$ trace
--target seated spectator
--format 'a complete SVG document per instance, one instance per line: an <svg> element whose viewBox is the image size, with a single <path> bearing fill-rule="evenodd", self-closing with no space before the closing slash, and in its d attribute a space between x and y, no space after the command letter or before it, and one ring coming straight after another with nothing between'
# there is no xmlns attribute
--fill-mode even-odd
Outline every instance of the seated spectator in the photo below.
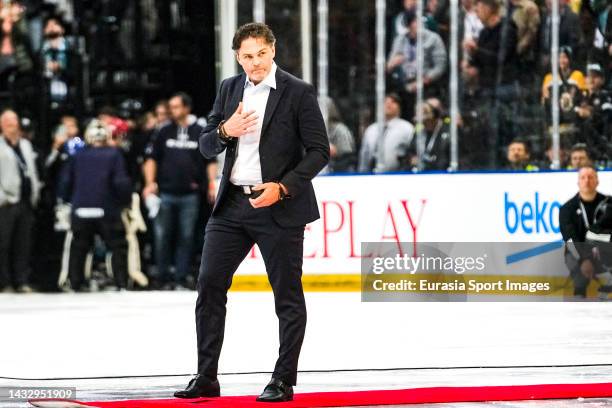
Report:
<svg viewBox="0 0 612 408"><path fill-rule="evenodd" d="M564 91L568 91L577 89L580 92L586 89L585 78L581 71L573 69L572 64L572 56L573 52L571 48L567 46L564 46L559 48L559 76L561 81L559 85L560 89L560 94ZM542 104L551 97L553 80L552 73L549 72L544 78L541 89L542 95Z"/></svg>
<svg viewBox="0 0 612 408"><path fill-rule="evenodd" d="M571 147L570 154L570 162L567 168L570 169L580 169L580 168L593 165L587 145L583 143L578 143Z"/></svg>
<svg viewBox="0 0 612 408"><path fill-rule="evenodd" d="M521 139L515 139L508 145L507 152L507 162L506 169L518 171L537 171L538 167L530 163L531 157L530 147L526 141Z"/></svg>
<svg viewBox="0 0 612 408"><path fill-rule="evenodd" d="M417 143L418 143L418 133L416 138L414 138L410 149L410 167L414 170L448 170L450 163L450 133L449 126L450 120L445 117L442 104L438 98L430 98L422 104L423 135L424 149L419 163Z"/></svg>
<svg viewBox="0 0 612 408"><path fill-rule="evenodd" d="M568 154L567 144L563 142L560 143L559 154L559 166L557 167L553 166L554 160L554 151L552 141L550 137L546 140L546 145L544 153L544 160L540 163L539 168L544 170L545 169L554 170L566 168L568 164L568 160L569 152Z"/></svg>
<svg viewBox="0 0 612 408"><path fill-rule="evenodd" d="M361 172L370 172L379 173L401 170L401 159L405 157L414 135L414 128L411 123L401 118L401 99L396 93L389 93L385 98L384 104L385 122L381 124L379 123L373 123L367 128L364 134L359 155L359 165L358 170Z"/></svg>
<svg viewBox="0 0 612 408"><path fill-rule="evenodd" d="M63 172L60 190L60 194L63 200L72 204L71 228L73 237L70 249L69 272L71 288L76 291L88 291L88 287L84 285L84 270L87 255L94 243L95 235L100 235L104 242L108 251L112 252L112 273L118 290L124 290L127 286L127 245L125 228L121 218L121 211L129 206L131 195L131 182L127 174L124 158L120 150L110 145L111 137L110 130L101 122L95 119L90 122L85 132L85 141L88 146L77 153Z"/></svg>
<svg viewBox="0 0 612 408"><path fill-rule="evenodd" d="M40 184L35 163L35 153L29 140L22 137L22 131L20 127L18 115L13 110L5 110L0 116L0 129L2 133L0 137L0 292L12 292L13 288L20 293L30 293L33 289L27 284L31 269L30 259L33 234L34 213L33 208L38 203Z"/></svg>
<svg viewBox="0 0 612 408"><path fill-rule="evenodd" d="M390 84L389 89L398 92L403 99L402 111L405 117L412 117L415 103L417 63L416 54L416 40L418 25L416 13L408 10L405 14L404 22L409 31L404 35L396 37L392 46L387 64L387 70L390 76ZM430 94L435 93L447 67L447 56L444 44L440 36L436 33L423 27L422 37L423 41L423 76L424 94Z"/></svg>
<svg viewBox="0 0 612 408"><path fill-rule="evenodd" d="M585 87L584 75L578 70L574 70L571 63L572 51L569 47L561 47L559 51L559 98L558 102L559 110L559 122L561 138L565 141L570 144L576 143L579 138L579 130L577 126L578 108L582 99L582 91ZM553 78L550 72L545 77L542 83L542 94L541 101L544 106L546 117L546 122L549 127L552 126L552 114L551 110Z"/></svg>
<svg viewBox="0 0 612 408"><path fill-rule="evenodd" d="M602 272L601 263L594 255L591 246L585 243L588 232L593 226L597 209L608 197L598 192L597 188L599 183L597 171L594 167L586 166L579 169L578 174L578 182L579 192L562 206L559 213L559 224L563 238L566 244L565 255L566 264L570 271L570 275L574 284L574 296L585 298L587 289L589 283L598 273Z"/></svg>
<svg viewBox="0 0 612 408"><path fill-rule="evenodd" d="M604 72L600 64L595 63L587 65L587 74L586 89L582 94L582 99L580 105L577 109L578 121L581 130L582 140L594 151L600 153L593 159L598 160L610 160L611 158L609 143L612 137L612 94L604 88L605 80Z"/></svg>
<svg viewBox="0 0 612 408"><path fill-rule="evenodd" d="M327 112L328 134L330 145L330 161L328 165L328 170L330 173L347 172L355 172L357 159L356 154L355 141L351 131L343 122L338 109L336 105L330 97L327 102Z"/></svg>
<svg viewBox="0 0 612 408"><path fill-rule="evenodd" d="M397 14L393 20L393 31L394 29L393 38L395 39L396 37L405 35L408 31L404 21L406 11L416 12L416 0L403 0L403 10ZM423 17L424 19L424 23L426 28L432 31L437 31L437 23L434 19L432 15L426 13Z"/></svg>

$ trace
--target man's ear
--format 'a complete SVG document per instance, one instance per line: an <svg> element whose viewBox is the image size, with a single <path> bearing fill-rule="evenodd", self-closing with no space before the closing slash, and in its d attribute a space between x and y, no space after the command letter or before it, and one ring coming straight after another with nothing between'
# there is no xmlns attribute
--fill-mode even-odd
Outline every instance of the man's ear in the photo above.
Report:
<svg viewBox="0 0 612 408"><path fill-rule="evenodd" d="M275 56L275 47L274 43L271 47L272 58L276 57Z"/></svg>

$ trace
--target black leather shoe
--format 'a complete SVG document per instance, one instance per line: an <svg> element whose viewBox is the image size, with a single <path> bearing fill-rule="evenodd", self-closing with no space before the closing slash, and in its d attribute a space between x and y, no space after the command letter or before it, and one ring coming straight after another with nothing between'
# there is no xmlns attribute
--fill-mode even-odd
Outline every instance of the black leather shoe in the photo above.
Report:
<svg viewBox="0 0 612 408"><path fill-rule="evenodd" d="M189 398L212 397L220 397L220 388L218 380L212 382L202 375L198 374L191 380L185 390L176 391L173 395L177 398Z"/></svg>
<svg viewBox="0 0 612 408"><path fill-rule="evenodd" d="M278 402L293 401L293 387L278 379L272 378L261 394L255 401L262 402Z"/></svg>

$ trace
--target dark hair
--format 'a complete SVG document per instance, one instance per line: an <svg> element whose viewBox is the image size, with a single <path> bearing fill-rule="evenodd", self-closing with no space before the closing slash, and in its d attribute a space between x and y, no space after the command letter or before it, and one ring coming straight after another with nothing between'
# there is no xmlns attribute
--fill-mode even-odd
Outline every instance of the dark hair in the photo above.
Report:
<svg viewBox="0 0 612 408"><path fill-rule="evenodd" d="M568 56L569 59L571 59L573 54L573 51L571 47L566 45L559 47L559 54L564 53Z"/></svg>
<svg viewBox="0 0 612 408"><path fill-rule="evenodd" d="M116 117L117 115L117 111L114 107L107 105L106 105L99 109L98 115L104 115Z"/></svg>
<svg viewBox="0 0 612 408"><path fill-rule="evenodd" d="M587 153L587 155L590 159L590 153L588 147L585 143L577 143L572 146L570 151L570 155L575 152L579 151L583 151Z"/></svg>
<svg viewBox="0 0 612 408"><path fill-rule="evenodd" d="M490 7L495 11L499 11L499 10L501 7L501 5L499 1L497 0L476 0L476 4L477 3L479 2L489 6Z"/></svg>
<svg viewBox="0 0 612 408"><path fill-rule="evenodd" d="M179 98L183 104L185 106L191 109L193 105L192 99L187 93L183 92L178 92L174 94L173 94L170 99L177 98Z"/></svg>
<svg viewBox="0 0 612 408"><path fill-rule="evenodd" d="M156 102L154 106L154 110L156 110L159 106L163 106L166 110L168 107L168 100L164 99L161 99Z"/></svg>
<svg viewBox="0 0 612 408"><path fill-rule="evenodd" d="M65 30L66 26L65 22L64 21L60 15L53 14L48 16L44 19L43 27L45 27L50 21L54 21L59 25Z"/></svg>
<svg viewBox="0 0 612 408"><path fill-rule="evenodd" d="M404 26L409 27L413 21L415 21L417 17L416 12L412 9L408 9L410 10L405 11L403 15L402 21L404 25Z"/></svg>
<svg viewBox="0 0 612 408"><path fill-rule="evenodd" d="M529 142L525 139L521 138L514 138L508 145L508 147L513 144L517 144L515 143L522 144L525 148L526 152L530 153L530 151L531 151Z"/></svg>
<svg viewBox="0 0 612 408"><path fill-rule="evenodd" d="M232 43L232 48L235 52L239 49L243 41L248 38L262 38L266 43L270 45L274 45L276 40L274 35L272 31L266 24L262 23L247 23L238 28L233 38Z"/></svg>
<svg viewBox="0 0 612 408"><path fill-rule="evenodd" d="M399 94L395 92L390 92L385 95L385 98L389 98L391 99L396 103L401 106L402 104L402 100Z"/></svg>

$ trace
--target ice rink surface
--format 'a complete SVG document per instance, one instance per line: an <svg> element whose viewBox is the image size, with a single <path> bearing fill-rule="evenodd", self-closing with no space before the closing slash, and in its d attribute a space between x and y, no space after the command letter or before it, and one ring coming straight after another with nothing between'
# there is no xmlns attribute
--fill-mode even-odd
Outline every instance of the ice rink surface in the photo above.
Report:
<svg viewBox="0 0 612 408"><path fill-rule="evenodd" d="M310 293L306 295L308 311L307 332L300 359L300 372L295 392L391 389L442 386L508 385L563 383L612 382L612 302L577 303L362 303L359 293ZM196 366L195 319L194 314L195 292L103 292L78 294L0 294L0 377L23 378L18 380L0 379L0 387L47 386L69 386L77 388L77 398L83 401L144 398L170 398L175 389L184 388ZM271 292L230 292L224 345L220 363L220 373L258 373L220 375L223 396L258 394L269 379L277 355L278 329ZM438 404L418 405L433 407L612 407L612 399ZM533 366L609 364L591 367L533 367ZM29 406L23 403L0 402L2 408ZM515 368L475 368L506 366ZM346 369L364 370L333 372ZM401 370L377 369L408 368ZM156 376L142 378L129 376Z"/></svg>

